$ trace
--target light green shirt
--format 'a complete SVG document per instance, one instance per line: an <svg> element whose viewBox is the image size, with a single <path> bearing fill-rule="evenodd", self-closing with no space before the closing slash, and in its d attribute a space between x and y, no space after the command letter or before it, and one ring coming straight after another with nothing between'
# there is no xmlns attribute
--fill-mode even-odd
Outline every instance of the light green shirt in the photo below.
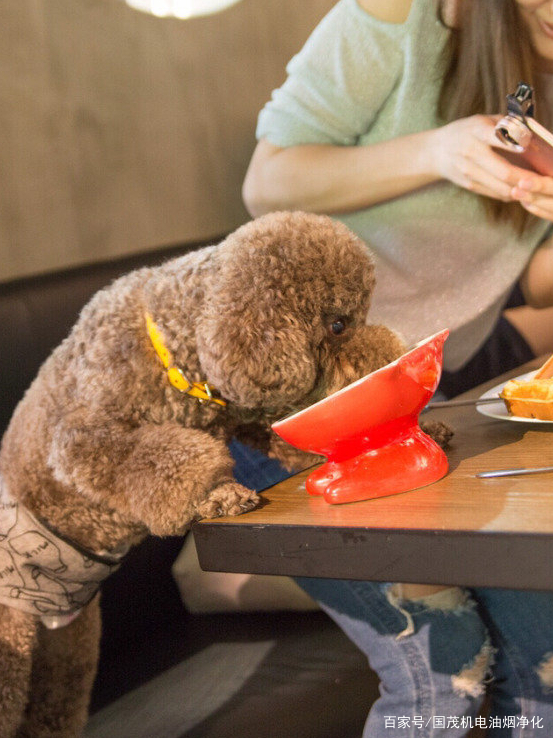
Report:
<svg viewBox="0 0 553 738"><path fill-rule="evenodd" d="M451 331L445 350L445 366L452 371L466 362L477 350L489 334L512 287L537 244L542 240L550 224L540 221L520 238L509 225L489 222L478 197L448 182L442 181L406 195L356 212L337 216L368 243L375 255L377 283L368 322L383 323L399 331L409 345L445 327ZM408 20L402 24L392 24L375 19L358 6L356 0L341 0L320 23L299 53L288 63L288 79L274 94L259 115L257 135L280 147L311 143L362 146L437 127L443 123L436 114L442 71L442 54L449 32L438 20L434 0L413 0Z"/></svg>

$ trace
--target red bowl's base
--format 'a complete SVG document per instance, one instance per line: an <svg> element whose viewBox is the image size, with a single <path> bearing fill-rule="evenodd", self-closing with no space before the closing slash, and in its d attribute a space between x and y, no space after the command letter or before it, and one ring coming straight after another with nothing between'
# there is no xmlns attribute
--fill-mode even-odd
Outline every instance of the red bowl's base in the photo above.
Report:
<svg viewBox="0 0 553 738"><path fill-rule="evenodd" d="M309 494L323 496L328 503L334 504L365 500L400 493L428 485L442 478L448 471L447 457L440 447L415 424L406 434L379 448L367 449L355 457L338 462L330 460L310 474L306 481L306 488Z"/></svg>

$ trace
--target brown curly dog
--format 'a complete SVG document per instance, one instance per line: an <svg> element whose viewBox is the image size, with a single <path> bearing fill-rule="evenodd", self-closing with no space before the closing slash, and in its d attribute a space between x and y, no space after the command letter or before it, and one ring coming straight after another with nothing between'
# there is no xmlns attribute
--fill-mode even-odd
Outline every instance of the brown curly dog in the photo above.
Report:
<svg viewBox="0 0 553 738"><path fill-rule="evenodd" d="M397 358L404 348L399 338L385 327L364 325L374 281L372 260L366 246L343 225L327 217L297 213L275 213L244 225L222 242L156 267L132 271L92 297L67 339L51 354L16 410L2 443L0 462L0 737L67 738L79 735L83 729L97 661L100 626L97 590L100 582L118 563L125 550L150 533L161 536L182 533L193 519L245 511L257 504L257 494L233 481L233 463L226 444L231 435L255 443L291 467L305 465L305 457L270 433L270 424L285 413L307 405Z"/></svg>

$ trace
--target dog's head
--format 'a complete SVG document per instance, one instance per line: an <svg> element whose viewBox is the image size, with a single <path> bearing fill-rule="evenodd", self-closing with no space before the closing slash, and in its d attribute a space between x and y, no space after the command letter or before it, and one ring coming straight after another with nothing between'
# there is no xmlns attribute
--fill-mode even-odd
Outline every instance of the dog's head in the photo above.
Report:
<svg viewBox="0 0 553 738"><path fill-rule="evenodd" d="M309 404L395 358L401 353L400 342L394 334L382 328L364 326L374 284L374 264L367 246L344 225L325 216L297 212L269 214L242 226L220 245L216 258L216 268L206 292L204 306L196 327L196 338L199 359L208 381L216 387L223 397L242 408L277 414Z"/></svg>

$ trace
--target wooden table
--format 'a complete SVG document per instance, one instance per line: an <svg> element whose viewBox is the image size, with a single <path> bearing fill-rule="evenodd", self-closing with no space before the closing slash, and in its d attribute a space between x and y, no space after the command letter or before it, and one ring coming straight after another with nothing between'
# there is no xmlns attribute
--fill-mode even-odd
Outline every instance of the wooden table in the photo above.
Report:
<svg viewBox="0 0 553 738"><path fill-rule="evenodd" d="M444 420L456 430L448 455L450 470L445 478L427 487L397 495L343 505L331 505L307 494L303 486L308 470L262 492L263 505L241 516L202 521L193 527L201 567L206 570L447 584L511 587L525 589L553 589L553 473L490 479L476 478L476 472L503 468L553 465L553 425L502 421L483 416L473 406L431 410L424 417ZM463 395L476 397L500 381L537 367L541 361L536 361Z"/></svg>

